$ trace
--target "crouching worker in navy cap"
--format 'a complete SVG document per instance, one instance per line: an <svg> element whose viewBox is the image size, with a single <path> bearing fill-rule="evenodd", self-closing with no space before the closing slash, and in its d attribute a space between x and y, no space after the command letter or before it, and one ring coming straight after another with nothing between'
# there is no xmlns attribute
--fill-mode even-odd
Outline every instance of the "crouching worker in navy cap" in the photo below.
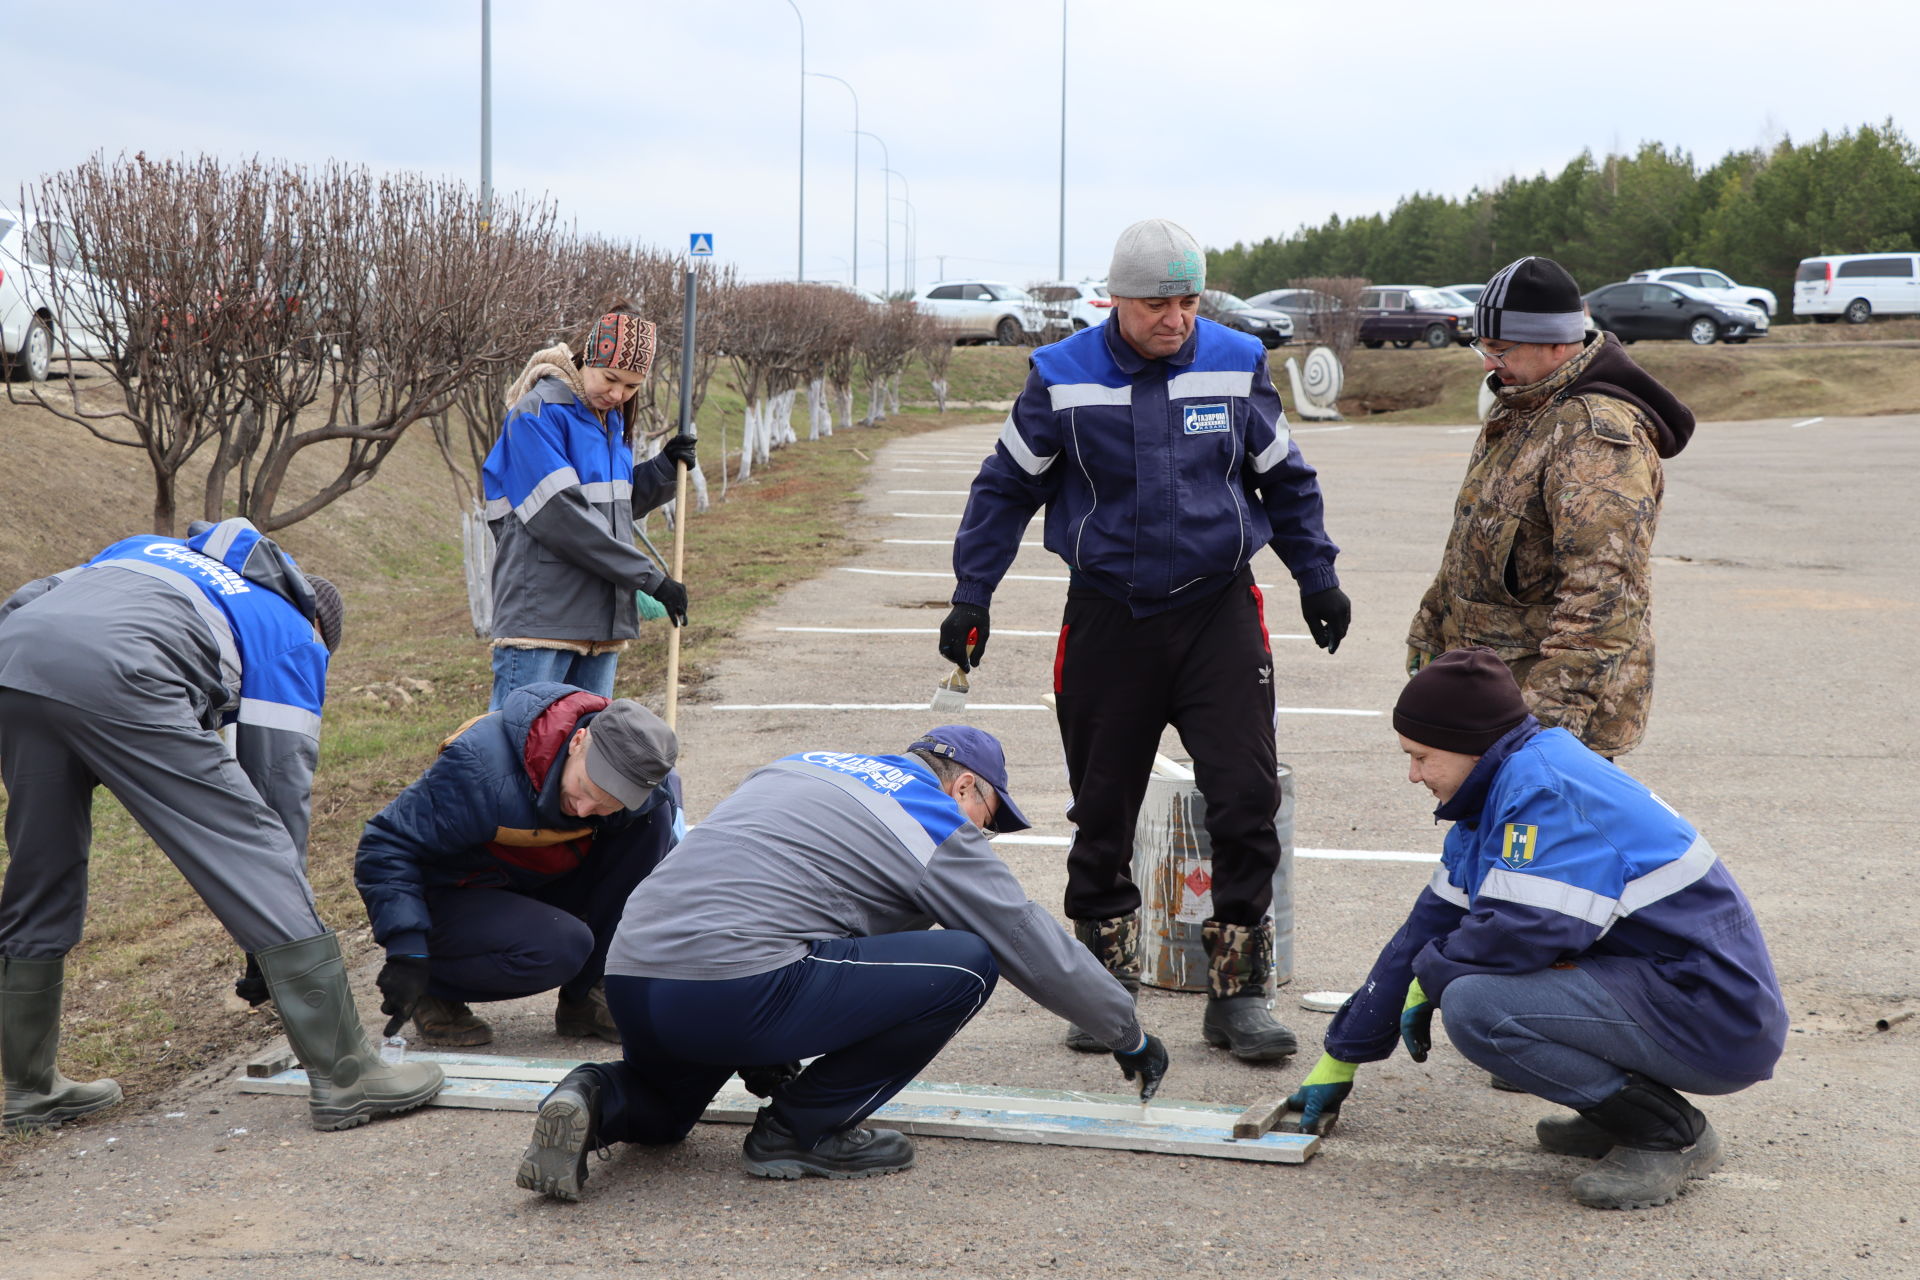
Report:
<svg viewBox="0 0 1920 1280"><path fill-rule="evenodd" d="M566 1200L579 1200L589 1152L616 1142L667 1143L682 1140L734 1070L770 1100L744 1140L744 1167L754 1176L859 1178L910 1168L916 1155L910 1138L859 1124L913 1078L984 1005L1002 972L1036 1002L1098 1035L1149 1099L1167 1068L1166 1049L1139 1027L1131 994L1026 893L988 845L989 833L1020 831L1029 825L1009 793L1004 755L994 736L968 726L944 726L928 732L899 756L811 750L759 768L688 834L630 896L607 962L606 994L624 1041L623 1060L576 1067L545 1099L518 1174L518 1185ZM803 1071L781 1065L815 1057Z"/></svg>
<svg viewBox="0 0 1920 1280"><path fill-rule="evenodd" d="M1682 1094L1727 1095L1770 1077L1784 1046L1787 1015L1760 928L1734 876L1693 826L1636 780L1584 746L1565 728L1543 729L1529 712L1506 665L1488 648L1447 651L1412 676L1393 716L1410 775L1440 802L1434 817L1451 821L1441 865L1367 978L1334 1018L1325 1039L1325 1055L1290 1101L1303 1110L1302 1130L1324 1133L1351 1090L1357 1064L1385 1059L1399 1039L1417 1063L1428 1057L1432 1014L1439 1008L1451 1043L1468 1059L1518 1087L1572 1110L1539 1121L1536 1136L1548 1151L1595 1161L1571 1181L1574 1198L1593 1208L1630 1209L1663 1205L1723 1162L1721 1140L1706 1116Z"/></svg>

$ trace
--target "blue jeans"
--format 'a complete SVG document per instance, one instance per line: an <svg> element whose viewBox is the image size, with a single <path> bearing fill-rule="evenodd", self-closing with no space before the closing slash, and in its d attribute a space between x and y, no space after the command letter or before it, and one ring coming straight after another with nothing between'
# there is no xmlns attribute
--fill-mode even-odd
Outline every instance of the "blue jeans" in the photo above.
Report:
<svg viewBox="0 0 1920 1280"><path fill-rule="evenodd" d="M1533 1094L1577 1110L1592 1107L1620 1090L1632 1070L1679 1091L1701 1095L1724 1095L1745 1088L1751 1081L1730 1081L1704 1072L1681 1061L1656 1042L1596 980L1577 968L1549 969L1526 975L1475 975L1457 979L1445 987L1441 1012L1447 1034L1457 1049L1472 1062Z"/></svg>
<svg viewBox="0 0 1920 1280"><path fill-rule="evenodd" d="M676 1142L685 1137L726 1079L739 1067L769 1065L820 1056L775 1094L769 1108L804 1147L859 1123L903 1088L983 1006L997 984L998 966L984 940L966 931L942 929L812 942L809 954L780 969L746 978L702 981L609 975L605 981L609 1008L623 1035L624 1059L595 1066L602 1083L599 1132L602 1142Z"/></svg>
<svg viewBox="0 0 1920 1280"><path fill-rule="evenodd" d="M559 649L496 646L491 651L494 680L489 710L500 710L508 694L529 684L552 681L571 685L608 698L612 698L618 657L617 650L590 656Z"/></svg>

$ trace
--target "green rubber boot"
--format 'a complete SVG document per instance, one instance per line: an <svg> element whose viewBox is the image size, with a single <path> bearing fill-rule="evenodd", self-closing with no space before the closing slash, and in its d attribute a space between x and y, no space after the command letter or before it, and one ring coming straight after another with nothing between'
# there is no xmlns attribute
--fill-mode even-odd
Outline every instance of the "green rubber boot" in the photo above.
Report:
<svg viewBox="0 0 1920 1280"><path fill-rule="evenodd" d="M330 1131L356 1127L372 1119L418 1108L432 1099L445 1081L440 1067L423 1063L388 1064L381 1062L362 1025L350 991L337 936L328 932L260 950L257 955L291 1046L309 1078L311 1119L314 1129Z"/></svg>
<svg viewBox="0 0 1920 1280"><path fill-rule="evenodd" d="M1123 917L1072 922L1074 935L1137 1000L1141 970L1139 926L1137 913ZM1069 1048L1084 1053L1111 1053L1110 1047L1094 1038L1075 1024L1069 1022L1064 1041Z"/></svg>
<svg viewBox="0 0 1920 1280"><path fill-rule="evenodd" d="M55 1066L64 989L64 958L34 959L0 957L0 1068L5 1082L4 1127L7 1132L25 1132L48 1128L121 1102L122 1088L110 1078L84 1083L65 1078Z"/></svg>

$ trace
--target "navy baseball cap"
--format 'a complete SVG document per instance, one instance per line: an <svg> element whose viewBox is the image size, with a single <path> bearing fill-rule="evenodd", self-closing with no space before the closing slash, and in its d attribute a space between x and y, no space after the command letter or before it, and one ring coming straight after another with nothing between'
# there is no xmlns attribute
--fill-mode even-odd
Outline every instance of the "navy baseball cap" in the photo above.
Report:
<svg viewBox="0 0 1920 1280"><path fill-rule="evenodd" d="M923 751L949 759L979 777L998 793L999 805L989 828L1000 834L1025 830L1031 826L1009 793L1004 752L998 740L988 732L964 725L945 725L930 730L908 748L908 752Z"/></svg>

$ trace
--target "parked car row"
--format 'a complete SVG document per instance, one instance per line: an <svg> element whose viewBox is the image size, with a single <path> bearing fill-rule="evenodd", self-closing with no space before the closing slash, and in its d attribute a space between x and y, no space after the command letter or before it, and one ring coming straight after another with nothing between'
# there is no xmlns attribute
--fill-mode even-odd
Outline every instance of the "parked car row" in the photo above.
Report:
<svg viewBox="0 0 1920 1280"><path fill-rule="evenodd" d="M1769 315L1763 308L1726 300L1702 288L1669 280L1652 282L1634 280L1603 286L1583 296L1593 322L1601 330L1614 333L1624 344L1644 339L1683 338L1699 346L1717 342L1742 343L1769 332Z"/></svg>

